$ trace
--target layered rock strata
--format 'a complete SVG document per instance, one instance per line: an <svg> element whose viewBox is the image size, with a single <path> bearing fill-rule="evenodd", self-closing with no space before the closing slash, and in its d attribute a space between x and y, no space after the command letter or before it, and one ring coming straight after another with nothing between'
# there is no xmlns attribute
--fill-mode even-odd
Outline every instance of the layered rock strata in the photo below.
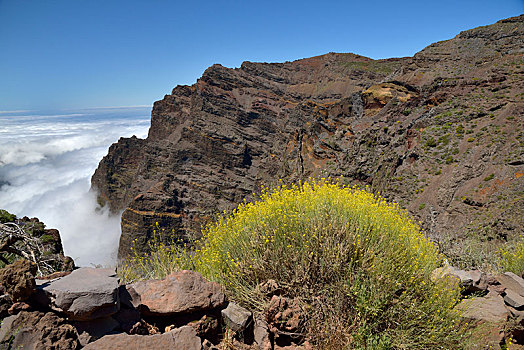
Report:
<svg viewBox="0 0 524 350"><path fill-rule="evenodd" d="M92 184L100 193L100 202L108 204L114 213L123 211L119 258L129 256L132 247L145 251L151 238L164 229L164 239L172 235L183 240L199 235L201 225L260 191L260 187L275 185L279 179L291 183L311 177L343 177L343 182L364 185L407 208L421 222L427 233L459 265L479 266L486 257L463 254L473 244L485 245L487 251L522 234L524 198L523 71L524 15L460 33L453 39L433 44L410 58L375 60L352 54L330 54L289 62L272 64L244 62L240 68L231 69L218 65L211 66L194 85L177 87L154 105L147 139L123 138L113 145L92 178Z"/></svg>

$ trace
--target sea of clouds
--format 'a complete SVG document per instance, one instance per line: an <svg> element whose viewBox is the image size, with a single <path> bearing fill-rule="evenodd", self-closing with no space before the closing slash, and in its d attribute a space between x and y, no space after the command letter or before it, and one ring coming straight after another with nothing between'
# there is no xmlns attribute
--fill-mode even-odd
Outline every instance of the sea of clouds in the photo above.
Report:
<svg viewBox="0 0 524 350"><path fill-rule="evenodd" d="M90 192L90 179L99 162L107 153L109 146L121 137L129 137L133 135L142 138L146 137L150 122L149 114L151 107L126 107L124 108L103 108L57 113L39 113L32 111L0 111L0 209L5 209L19 216L37 217L49 227L58 229L61 235L66 255L71 256L79 266L101 265L110 266L115 264L117 247L120 234L120 215L109 215L107 208L97 208L96 193Z"/></svg>

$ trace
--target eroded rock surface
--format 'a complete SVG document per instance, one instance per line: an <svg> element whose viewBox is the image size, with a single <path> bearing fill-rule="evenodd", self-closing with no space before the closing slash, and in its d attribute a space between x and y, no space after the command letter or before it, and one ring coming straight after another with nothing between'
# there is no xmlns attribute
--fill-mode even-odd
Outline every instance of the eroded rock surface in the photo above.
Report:
<svg viewBox="0 0 524 350"><path fill-rule="evenodd" d="M29 261L24 259L20 259L9 265L1 269L0 270L0 285L2 290L9 295L10 299L14 302L24 301L28 299L30 295L34 293L36 285L35 278L37 270L37 266Z"/></svg>
<svg viewBox="0 0 524 350"><path fill-rule="evenodd" d="M64 319L53 313L31 312L22 311L18 314L7 318L3 320L0 330L0 347L7 349L26 349L45 350L49 349L66 350L74 350L79 348L78 334L73 326L66 323Z"/></svg>

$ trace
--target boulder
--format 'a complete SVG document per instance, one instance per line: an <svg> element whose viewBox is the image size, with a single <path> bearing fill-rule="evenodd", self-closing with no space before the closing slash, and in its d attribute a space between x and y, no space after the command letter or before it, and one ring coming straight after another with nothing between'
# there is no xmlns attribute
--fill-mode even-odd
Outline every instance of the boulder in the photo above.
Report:
<svg viewBox="0 0 524 350"><path fill-rule="evenodd" d="M508 305L517 310L524 310L524 297L519 294L511 289L506 289L504 297L504 302Z"/></svg>
<svg viewBox="0 0 524 350"><path fill-rule="evenodd" d="M46 349L73 350L79 347L78 335L75 329L72 325L65 323L65 320L53 313L31 312L22 311L16 315L5 318L0 329L0 348L4 349Z"/></svg>
<svg viewBox="0 0 524 350"><path fill-rule="evenodd" d="M465 299L456 307L463 312L463 317L468 319L485 321L494 323L505 322L511 314L505 306L503 298L497 292L490 292L484 297L480 297L469 299Z"/></svg>
<svg viewBox="0 0 524 350"><path fill-rule="evenodd" d="M507 289L512 290L518 294L524 297L524 279L523 279L519 276L511 272L506 272L502 274L495 277L500 283L503 286Z"/></svg>
<svg viewBox="0 0 524 350"><path fill-rule="evenodd" d="M248 310L244 308L233 302L228 304L227 308L221 311L221 313L224 323L232 330L236 332L240 332L246 329L252 322L252 313Z"/></svg>
<svg viewBox="0 0 524 350"><path fill-rule="evenodd" d="M34 292L36 287L35 278L37 270L37 266L33 263L24 259L16 261L0 270L0 284L2 285L3 289L10 297L13 302L24 301L28 299L30 295Z"/></svg>
<svg viewBox="0 0 524 350"><path fill-rule="evenodd" d="M145 336L141 335L129 335L124 333L115 335L111 335L105 336L98 340L85 346L83 350L98 350L102 349L107 350L135 349L162 350L168 349L173 350L201 350L201 340L196 334L195 330L189 326L184 326L163 334Z"/></svg>
<svg viewBox="0 0 524 350"><path fill-rule="evenodd" d="M217 283L207 281L197 272L185 270L172 273L162 280L152 280L136 282L127 286L127 289L131 297L133 306L140 310L141 314L152 316L164 316L177 314L199 312L222 308L226 301L225 296L220 287Z"/></svg>
<svg viewBox="0 0 524 350"><path fill-rule="evenodd" d="M80 321L86 321L109 316L115 313L119 310L119 296L118 292L119 280L113 269L102 269L85 267L74 271L69 275L50 281L37 281L39 285L38 289L44 293L38 298L41 303L47 304L54 310L66 314L70 319Z"/></svg>

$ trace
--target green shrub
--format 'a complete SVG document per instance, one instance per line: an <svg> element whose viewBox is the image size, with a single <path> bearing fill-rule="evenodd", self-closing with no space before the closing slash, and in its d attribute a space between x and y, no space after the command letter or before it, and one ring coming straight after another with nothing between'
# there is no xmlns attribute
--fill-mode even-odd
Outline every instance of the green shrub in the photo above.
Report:
<svg viewBox="0 0 524 350"><path fill-rule="evenodd" d="M16 215L12 214L11 214L5 210L1 209L0 210L0 223L3 223L12 222L16 220Z"/></svg>
<svg viewBox="0 0 524 350"><path fill-rule="evenodd" d="M45 244L47 243L51 243L55 241L55 238L53 236L46 234L45 234L40 237L41 242Z"/></svg>
<svg viewBox="0 0 524 350"><path fill-rule="evenodd" d="M487 176L484 178L484 182L485 180L486 182L491 180L493 179L495 175L493 174L491 174Z"/></svg>
<svg viewBox="0 0 524 350"><path fill-rule="evenodd" d="M184 242L175 239L173 230L168 238L165 230L160 228L158 222L156 222L156 228L153 232L153 237L148 242L149 253L138 253L137 247L131 247L131 252L130 257L126 260L121 262L117 268L118 273L122 280L128 283L138 280L155 279L162 279L173 272L184 269L194 269L193 261L189 257L187 246ZM137 244L135 240L132 244Z"/></svg>
<svg viewBox="0 0 524 350"><path fill-rule="evenodd" d="M434 137L429 138L431 139L426 140L425 145L425 146L430 147L435 147L437 146L437 142Z"/></svg>

